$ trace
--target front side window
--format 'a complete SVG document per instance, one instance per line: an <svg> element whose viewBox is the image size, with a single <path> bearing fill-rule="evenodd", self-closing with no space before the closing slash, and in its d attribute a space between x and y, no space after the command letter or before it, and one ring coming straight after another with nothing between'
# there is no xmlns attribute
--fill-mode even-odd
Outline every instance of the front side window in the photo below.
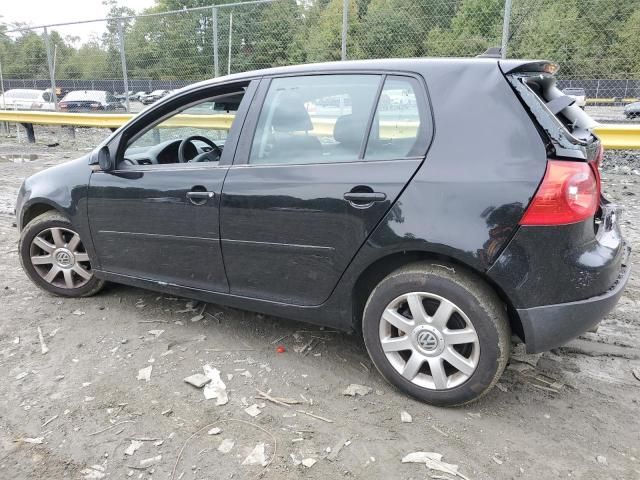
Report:
<svg viewBox="0 0 640 480"><path fill-rule="evenodd" d="M368 128L371 115L381 80L380 75L320 75L312 76L277 78L271 82L261 111L252 145L249 164L291 164L345 162L358 160Z"/></svg>
<svg viewBox="0 0 640 480"><path fill-rule="evenodd" d="M227 138L245 93L243 89L235 92L217 96L183 107L158 123L151 126L135 137L128 145L124 154L124 163L131 165L160 165L180 163L219 162Z"/></svg>

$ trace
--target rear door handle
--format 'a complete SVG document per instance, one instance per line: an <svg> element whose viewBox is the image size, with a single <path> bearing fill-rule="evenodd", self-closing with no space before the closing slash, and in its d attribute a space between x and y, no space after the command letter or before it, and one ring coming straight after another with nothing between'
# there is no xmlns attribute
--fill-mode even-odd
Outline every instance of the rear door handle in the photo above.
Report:
<svg viewBox="0 0 640 480"><path fill-rule="evenodd" d="M371 203L384 201L387 197L385 193L379 192L348 192L344 194L344 199L354 204L361 205L371 204Z"/></svg>
<svg viewBox="0 0 640 480"><path fill-rule="evenodd" d="M215 192L207 191L195 190L197 191L190 191L186 193L186 197L188 198L190 202L196 205L204 205L207 201L215 196Z"/></svg>

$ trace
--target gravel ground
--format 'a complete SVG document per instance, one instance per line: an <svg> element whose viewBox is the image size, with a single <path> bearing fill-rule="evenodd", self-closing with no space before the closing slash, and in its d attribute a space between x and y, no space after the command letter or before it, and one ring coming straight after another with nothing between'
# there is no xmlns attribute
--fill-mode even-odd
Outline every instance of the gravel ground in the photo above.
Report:
<svg viewBox="0 0 640 480"><path fill-rule="evenodd" d="M280 479L371 478L398 479L455 478L419 463L401 463L406 454L417 451L439 452L444 462L457 465L467 479L640 479L640 378L640 346L640 278L637 265L618 307L605 319L597 333L589 333L565 347L540 355L526 355L515 346L511 362L497 388L480 401L465 408L439 409L413 401L386 384L372 366L359 337L211 304L199 304L131 287L111 285L95 298L63 299L44 294L29 281L19 267L16 248L18 236L12 214L17 188L26 176L85 152L105 131L80 129L73 139L67 130L37 128L38 145L19 144L16 138L0 137L0 375L0 478L83 478L196 479L263 478ZM640 249L639 229L640 154L608 153L603 167L606 196L626 207L622 230L636 252ZM228 404L218 406L182 379L203 370L205 364L219 370L228 394ZM263 444L266 465L241 465L250 452ZM257 398L257 390L302 402L289 406ZM367 395L351 397L341 393L352 383L372 388ZM261 413L254 418L244 411L251 405ZM403 410L411 415L412 423L400 422ZM38 327L49 350L42 354ZM215 426L223 430L217 435L206 433ZM278 345L285 346L285 353L275 352ZM151 369L149 381L143 377Z"/></svg>

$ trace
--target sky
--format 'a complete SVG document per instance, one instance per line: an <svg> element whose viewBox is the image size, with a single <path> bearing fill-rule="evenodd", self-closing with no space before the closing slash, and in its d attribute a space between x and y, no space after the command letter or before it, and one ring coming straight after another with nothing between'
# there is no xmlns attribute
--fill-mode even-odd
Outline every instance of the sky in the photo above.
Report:
<svg viewBox="0 0 640 480"><path fill-rule="evenodd" d="M19 22L24 22L30 25L35 26L74 21L102 18L106 17L108 8L102 4L102 0L0 0L0 22L6 23ZM69 35L79 36L82 41L89 39L92 35L101 34L104 30L104 22L93 23L61 27L55 27L63 37ZM119 2L138 12L155 4L154 0L126 0Z"/></svg>

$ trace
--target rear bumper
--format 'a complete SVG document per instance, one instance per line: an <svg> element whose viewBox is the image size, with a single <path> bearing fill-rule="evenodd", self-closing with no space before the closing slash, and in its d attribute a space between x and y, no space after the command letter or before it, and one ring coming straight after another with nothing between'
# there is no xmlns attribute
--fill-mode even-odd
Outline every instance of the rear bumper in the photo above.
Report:
<svg viewBox="0 0 640 480"><path fill-rule="evenodd" d="M549 350L561 345L585 332L598 323L614 308L623 292L630 275L629 253L630 249L625 247L626 252L617 278L611 286L605 293L583 300L551 305L547 305L530 308L516 309L523 327L527 352L536 353Z"/></svg>

